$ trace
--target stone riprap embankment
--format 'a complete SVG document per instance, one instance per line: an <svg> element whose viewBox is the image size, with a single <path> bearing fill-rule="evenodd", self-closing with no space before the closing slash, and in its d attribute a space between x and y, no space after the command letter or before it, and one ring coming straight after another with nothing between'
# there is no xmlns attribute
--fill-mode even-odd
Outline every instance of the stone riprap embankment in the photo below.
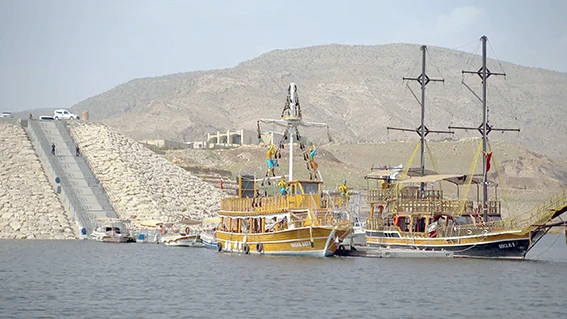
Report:
<svg viewBox="0 0 567 319"><path fill-rule="evenodd" d="M216 188L136 142L102 124L86 122L69 122L71 134L80 147L82 153L89 163L95 175L105 190L114 208L121 218L131 220L133 228L146 220L157 220L165 222L178 222L183 215L192 219L203 219L203 210L213 215L218 211L220 200L226 195Z"/></svg>
<svg viewBox="0 0 567 319"><path fill-rule="evenodd" d="M66 213L53 188L49 183L38 158L22 126L0 122L0 239L76 239L76 228L73 220Z"/></svg>

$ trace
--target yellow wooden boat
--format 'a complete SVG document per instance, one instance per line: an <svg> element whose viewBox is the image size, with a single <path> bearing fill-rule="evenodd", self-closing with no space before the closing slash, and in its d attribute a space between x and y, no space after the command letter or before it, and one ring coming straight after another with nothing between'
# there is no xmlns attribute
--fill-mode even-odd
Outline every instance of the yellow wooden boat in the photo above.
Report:
<svg viewBox="0 0 567 319"><path fill-rule="evenodd" d="M280 120L259 120L259 122L276 124L285 127L284 138L289 140L289 174L278 183L281 192L266 189L266 184L276 183L281 177L274 174L275 167L271 166L274 156L284 149L282 140L277 150L270 146L267 156L269 168L265 177L257 179L253 176L238 176L238 193L236 197L222 200L219 213L221 220L215 234L218 251L248 254L279 255L314 256L321 257L330 256L344 249L342 242L352 231L352 225L348 217L346 196L332 195L323 191L321 174L313 160L313 156L307 157L298 130L298 126L309 126L322 127L327 125L323 123L302 122L296 85L293 83L289 86L287 103ZM311 180L294 180L293 175L293 155L295 143L304 151L304 160L308 161Z"/></svg>
<svg viewBox="0 0 567 319"><path fill-rule="evenodd" d="M429 131L424 123L424 90L428 82L432 80L425 73L425 46L422 47L423 54L422 73L418 78L404 78L420 82L422 91L421 112L421 126L414 130L388 127L388 129L417 132L421 138L421 166L415 175L408 169L417 151L417 146L405 170L384 168L372 172L366 176L367 181L378 181L369 187L366 199L370 206L370 216L366 223L366 239L368 247L385 247L427 250L444 250L453 252L453 257L498 258L523 259L527 253L552 227L562 226L567 223L559 218L567 209L567 190L562 191L537 207L515 218L503 219L501 213L501 202L498 198L498 184L489 181L487 177L492 153L488 153L488 134L492 131L520 131L516 129L497 129L489 125L486 98L486 81L491 74L486 65L486 44L487 38L483 36L483 67L477 72L462 71L480 76L483 83L483 122L478 128L470 127L449 127L449 129L461 129L478 130L483 136L469 174L449 174L427 173L424 164L424 154L425 136L429 133L454 133L445 131ZM441 187L441 183L451 183L457 187L457 198L447 197ZM477 175L473 174L479 156L483 157L482 174ZM468 196L468 191L473 184L477 187L476 198L472 199ZM489 195L489 188L494 187L494 191Z"/></svg>
<svg viewBox="0 0 567 319"><path fill-rule="evenodd" d="M391 170L373 171L367 177L370 181L374 179L380 181L377 187L369 189L366 200L371 209L369 218L366 222L366 241L368 247L384 247L429 250L444 250L453 252L456 257L523 259L527 253L552 227L563 225L563 222L552 222L567 211L567 190L562 191L540 205L516 218L503 219L501 215L501 201L494 199L487 202L487 215L483 215L483 202L479 197L474 200L466 199L453 199L445 196L441 189L421 189L420 183L452 183L458 188L465 186L468 180L480 187L483 179L462 175L431 175L412 177L399 181L390 179Z"/></svg>

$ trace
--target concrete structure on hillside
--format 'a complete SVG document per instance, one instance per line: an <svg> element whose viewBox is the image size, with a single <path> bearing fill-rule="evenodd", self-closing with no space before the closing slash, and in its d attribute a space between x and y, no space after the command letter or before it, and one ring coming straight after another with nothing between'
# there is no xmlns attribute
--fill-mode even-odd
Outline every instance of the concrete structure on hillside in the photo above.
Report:
<svg viewBox="0 0 567 319"><path fill-rule="evenodd" d="M91 170L89 164L76 148L78 145L71 136L66 121L61 120L55 121L41 121L31 120L27 131L30 139L43 166L45 172L55 191L60 194L63 206L73 217L79 229L84 229L80 237L85 239L98 224L98 220L110 218L115 219L119 217L110 202L105 191Z"/></svg>
<svg viewBox="0 0 567 319"><path fill-rule="evenodd" d="M257 136L254 132L242 129L234 131L228 130L227 129L226 133L218 131L215 133L208 133L206 142L210 145L217 145L222 146L235 147L243 145L250 145L257 144Z"/></svg>

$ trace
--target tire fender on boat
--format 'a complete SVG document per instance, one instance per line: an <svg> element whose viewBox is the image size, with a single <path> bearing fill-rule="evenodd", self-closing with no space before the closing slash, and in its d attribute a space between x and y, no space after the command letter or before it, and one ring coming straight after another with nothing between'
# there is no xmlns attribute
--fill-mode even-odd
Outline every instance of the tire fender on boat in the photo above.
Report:
<svg viewBox="0 0 567 319"><path fill-rule="evenodd" d="M248 244L244 244L243 248L243 252L246 254L249 254L250 250L249 246Z"/></svg>
<svg viewBox="0 0 567 319"><path fill-rule="evenodd" d="M219 242L217 244L217 251L220 252L221 252L223 247L222 248L222 244L223 243Z"/></svg>
<svg viewBox="0 0 567 319"><path fill-rule="evenodd" d="M341 256L344 255L345 251L345 247L343 245L339 245L337 250L337 254Z"/></svg>
<svg viewBox="0 0 567 319"><path fill-rule="evenodd" d="M260 253L264 252L263 251L263 244L261 243L257 243L256 246L256 251Z"/></svg>

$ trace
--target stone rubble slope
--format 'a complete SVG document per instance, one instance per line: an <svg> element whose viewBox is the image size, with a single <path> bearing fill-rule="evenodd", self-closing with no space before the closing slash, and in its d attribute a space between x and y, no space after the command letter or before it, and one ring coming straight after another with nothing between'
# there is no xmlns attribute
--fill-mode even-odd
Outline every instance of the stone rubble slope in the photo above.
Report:
<svg viewBox="0 0 567 319"><path fill-rule="evenodd" d="M53 188L49 183L42 166L23 128L19 126L0 122L0 239L76 239L76 228L72 219L68 216L63 207Z"/></svg>
<svg viewBox="0 0 567 319"><path fill-rule="evenodd" d="M71 133L80 147L82 155L86 158L95 175L107 193L112 204L121 219L132 219L132 226L137 227L140 222L147 220L157 220L167 222L179 221L183 216L199 220L203 218L203 210L213 215L218 211L220 201L225 195L218 189L162 157L135 141L102 124L87 122L69 122Z"/></svg>

